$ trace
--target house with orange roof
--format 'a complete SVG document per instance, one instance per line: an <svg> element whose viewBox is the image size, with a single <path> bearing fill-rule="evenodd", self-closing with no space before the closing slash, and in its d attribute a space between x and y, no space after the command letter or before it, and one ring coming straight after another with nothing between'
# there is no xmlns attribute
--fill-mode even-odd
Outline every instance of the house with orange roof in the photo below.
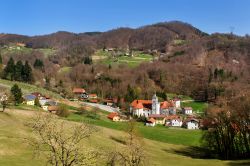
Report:
<svg viewBox="0 0 250 166"><path fill-rule="evenodd" d="M120 117L118 113L117 112L113 112L111 113L107 116L108 118L109 119L115 122L120 121Z"/></svg>
<svg viewBox="0 0 250 166"><path fill-rule="evenodd" d="M81 88L73 88L73 91L71 91L75 94L79 94L80 95L86 92L85 89Z"/></svg>
<svg viewBox="0 0 250 166"><path fill-rule="evenodd" d="M149 115L150 120L152 117L155 121L155 124L160 124L164 125L166 121L166 116L165 115L157 114L153 114Z"/></svg>
<svg viewBox="0 0 250 166"><path fill-rule="evenodd" d="M135 116L139 117L143 116L145 117L149 117L149 115L154 114L159 115L164 114L162 115L176 114L176 110L173 103L170 101L159 102L157 97L156 94L152 97L152 100L134 100L130 105L130 112Z"/></svg>
<svg viewBox="0 0 250 166"><path fill-rule="evenodd" d="M89 99L97 99L97 94L90 94L88 95Z"/></svg>
<svg viewBox="0 0 250 166"><path fill-rule="evenodd" d="M81 88L73 88L72 92L73 92L75 98L80 99L87 99L88 98L88 94L86 93L85 89Z"/></svg>
<svg viewBox="0 0 250 166"><path fill-rule="evenodd" d="M147 126L149 126L154 127L156 124L156 120L153 118L151 118L147 120L146 125Z"/></svg>

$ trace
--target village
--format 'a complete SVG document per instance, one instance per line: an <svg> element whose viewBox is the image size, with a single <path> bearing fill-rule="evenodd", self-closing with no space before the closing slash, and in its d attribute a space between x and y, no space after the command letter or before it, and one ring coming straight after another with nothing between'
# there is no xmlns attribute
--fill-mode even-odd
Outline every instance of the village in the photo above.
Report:
<svg viewBox="0 0 250 166"><path fill-rule="evenodd" d="M202 125L202 119L194 112L192 107L181 107L181 99L177 97L164 101L160 102L156 94L152 95L152 100L146 100L136 99L130 104L127 113L117 107L118 98L114 98L102 99L98 98L97 94L88 94L85 89L81 88L73 88L72 93L74 94L74 98L70 100L77 102L81 102L84 104L95 106L110 112L107 118L114 122L124 122L133 119L137 120L140 119L140 122L144 123L145 126L152 127L159 125L170 127L192 129L199 129ZM52 99L48 96L42 94L38 92L34 92L23 96L24 102L22 103L32 106L36 105L41 107L45 111L53 113L57 112L59 108L59 102Z"/></svg>

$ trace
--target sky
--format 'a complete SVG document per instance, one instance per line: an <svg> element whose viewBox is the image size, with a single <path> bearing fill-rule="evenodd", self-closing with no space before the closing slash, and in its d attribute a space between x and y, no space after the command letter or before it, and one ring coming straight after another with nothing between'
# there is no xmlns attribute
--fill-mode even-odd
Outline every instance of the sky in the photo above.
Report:
<svg viewBox="0 0 250 166"><path fill-rule="evenodd" d="M30 36L47 34L59 31L66 31L78 33L82 32L101 31L101 32L121 27L128 27L135 28L146 25L161 22L177 20L189 23L203 31L209 33L216 33L214 32L227 33L233 31L234 34L241 35L250 34L250 0L0 0L0 33L10 33L28 35Z"/></svg>

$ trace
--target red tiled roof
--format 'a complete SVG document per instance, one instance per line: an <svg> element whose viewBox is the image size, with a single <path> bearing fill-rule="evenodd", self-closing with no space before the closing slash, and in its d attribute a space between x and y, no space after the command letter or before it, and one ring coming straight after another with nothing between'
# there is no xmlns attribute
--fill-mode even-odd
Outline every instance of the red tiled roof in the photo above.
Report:
<svg viewBox="0 0 250 166"><path fill-rule="evenodd" d="M150 105L150 108L152 104L152 100L135 100L129 105L135 108L138 108L138 104L140 104L139 106L141 109L141 105L143 106L142 108L148 108ZM161 107L162 109L166 109L170 107L174 107L174 106L173 102L163 101L165 102L161 102Z"/></svg>
<svg viewBox="0 0 250 166"><path fill-rule="evenodd" d="M117 112L113 112L109 114L108 117L108 118L113 120L114 117L119 115L118 114Z"/></svg>
<svg viewBox="0 0 250 166"><path fill-rule="evenodd" d="M161 107L162 109L166 109L170 107L173 107L175 105L171 102L165 101L161 103Z"/></svg>
<svg viewBox="0 0 250 166"><path fill-rule="evenodd" d="M89 97L97 97L97 94L89 94Z"/></svg>
<svg viewBox="0 0 250 166"><path fill-rule="evenodd" d="M185 110L192 110L192 107L184 107Z"/></svg>
<svg viewBox="0 0 250 166"><path fill-rule="evenodd" d="M133 108L140 109L144 108L143 104L141 103L137 103L137 105Z"/></svg>
<svg viewBox="0 0 250 166"><path fill-rule="evenodd" d="M194 118L189 118L184 121L187 122L194 121L199 122L199 120Z"/></svg>
<svg viewBox="0 0 250 166"><path fill-rule="evenodd" d="M166 119L170 120L175 119L179 119L181 118L177 115L168 115L170 116L166 116Z"/></svg>
<svg viewBox="0 0 250 166"><path fill-rule="evenodd" d="M156 114L152 114L148 116L150 117L148 118L165 118L167 116L165 115Z"/></svg>
<svg viewBox="0 0 250 166"><path fill-rule="evenodd" d="M73 91L73 93L85 93L85 90L82 88L74 88Z"/></svg>
<svg viewBox="0 0 250 166"><path fill-rule="evenodd" d="M31 93L31 94L37 97L41 97L43 95L39 92L35 92Z"/></svg>
<svg viewBox="0 0 250 166"><path fill-rule="evenodd" d="M148 122L153 123L156 121L154 118L150 118L148 121Z"/></svg>
<svg viewBox="0 0 250 166"><path fill-rule="evenodd" d="M95 99L91 100L88 100L93 103L97 103L99 101Z"/></svg>
<svg viewBox="0 0 250 166"><path fill-rule="evenodd" d="M142 105L147 104L152 104L152 101L150 100L135 100L130 104L132 107L136 107L138 103L141 103Z"/></svg>

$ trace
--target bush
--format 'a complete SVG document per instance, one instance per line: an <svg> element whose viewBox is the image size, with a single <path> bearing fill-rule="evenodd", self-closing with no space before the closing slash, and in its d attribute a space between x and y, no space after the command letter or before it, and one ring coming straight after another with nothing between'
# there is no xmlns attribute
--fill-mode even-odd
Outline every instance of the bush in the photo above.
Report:
<svg viewBox="0 0 250 166"><path fill-rule="evenodd" d="M56 114L57 115L61 117L68 117L70 114L69 110L64 106L62 104L57 111Z"/></svg>

